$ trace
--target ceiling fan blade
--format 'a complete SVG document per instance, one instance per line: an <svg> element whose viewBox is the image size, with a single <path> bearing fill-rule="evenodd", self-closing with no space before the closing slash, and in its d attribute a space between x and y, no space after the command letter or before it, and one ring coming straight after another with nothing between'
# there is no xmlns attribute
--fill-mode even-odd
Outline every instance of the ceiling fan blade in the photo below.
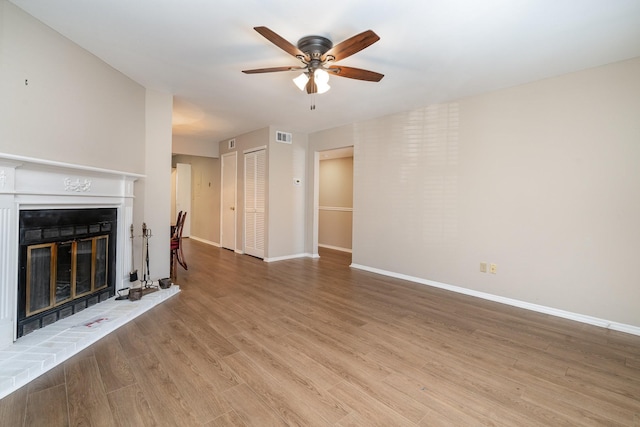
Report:
<svg viewBox="0 0 640 427"><path fill-rule="evenodd" d="M367 70L351 67L337 65L326 68L333 75L355 79L375 82L379 82L385 75L379 73Z"/></svg>
<svg viewBox="0 0 640 427"><path fill-rule="evenodd" d="M329 56L334 57L334 61L338 61L356 53L378 41L380 38L376 33L371 30L367 30L348 39L336 45L325 54L322 60L325 61Z"/></svg>
<svg viewBox="0 0 640 427"><path fill-rule="evenodd" d="M309 73L309 79L306 86L306 90L308 94L312 94L317 93L318 89L317 90L317 85L315 82L315 78L314 73Z"/></svg>
<svg viewBox="0 0 640 427"><path fill-rule="evenodd" d="M263 26L258 27L254 27L254 29L268 40L286 52L295 57L303 56L303 58L310 59L304 53L294 45L274 32L268 28Z"/></svg>
<svg viewBox="0 0 640 427"><path fill-rule="evenodd" d="M244 70L241 72L248 74L265 73L274 72L289 71L302 70L306 68L307 67L295 66L281 66L279 67L262 68L258 69Z"/></svg>

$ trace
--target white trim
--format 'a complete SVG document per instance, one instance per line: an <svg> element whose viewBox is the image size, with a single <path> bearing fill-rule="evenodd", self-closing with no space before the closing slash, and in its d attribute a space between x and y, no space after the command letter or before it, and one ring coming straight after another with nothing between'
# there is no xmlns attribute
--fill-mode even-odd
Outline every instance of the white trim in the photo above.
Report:
<svg viewBox="0 0 640 427"><path fill-rule="evenodd" d="M314 151L313 176L313 199L312 222L312 241L311 250L314 255L318 255L319 226L319 184L320 180L319 176L320 154L318 151Z"/></svg>
<svg viewBox="0 0 640 427"><path fill-rule="evenodd" d="M318 244L318 247L320 247L328 249L350 253L352 253L352 249L328 245L322 244Z"/></svg>
<svg viewBox="0 0 640 427"><path fill-rule="evenodd" d="M29 157L9 154L5 153L0 153L0 158L20 162L50 166L61 168L85 171L105 174L122 176L134 178L144 178L146 175L134 173L108 169L99 168L90 166L81 165L36 158Z"/></svg>
<svg viewBox="0 0 640 427"><path fill-rule="evenodd" d="M254 152L263 150L267 150L267 146L265 145L261 145L263 146L254 147L247 149L243 150L243 154L248 154Z"/></svg>
<svg viewBox="0 0 640 427"><path fill-rule="evenodd" d="M300 253L298 254L288 255L279 257L265 258L262 260L265 262L273 262L292 259L302 258L307 257L311 257L312 255L308 253Z"/></svg>
<svg viewBox="0 0 640 427"><path fill-rule="evenodd" d="M221 244L216 242L214 242L201 238L192 235L188 237L188 238L192 240L198 241L202 243L217 247L221 247Z"/></svg>
<svg viewBox="0 0 640 427"><path fill-rule="evenodd" d="M319 206L318 208L319 210L330 211L352 212L353 212L353 208L345 207L337 207L323 206Z"/></svg>
<svg viewBox="0 0 640 427"><path fill-rule="evenodd" d="M500 296L465 288L415 277L357 264L352 263L350 267L383 275L413 282L450 291L521 308L592 325L604 328L618 331L640 336L640 327L621 323L563 310Z"/></svg>

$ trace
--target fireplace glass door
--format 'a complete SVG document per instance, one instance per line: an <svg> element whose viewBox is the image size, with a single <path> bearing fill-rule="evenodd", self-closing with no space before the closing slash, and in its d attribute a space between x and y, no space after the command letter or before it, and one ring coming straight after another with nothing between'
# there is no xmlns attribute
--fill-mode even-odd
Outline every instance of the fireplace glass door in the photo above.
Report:
<svg viewBox="0 0 640 427"><path fill-rule="evenodd" d="M27 247L26 298L26 317L45 311L79 297L91 294L108 286L108 234L79 240L31 245Z"/></svg>

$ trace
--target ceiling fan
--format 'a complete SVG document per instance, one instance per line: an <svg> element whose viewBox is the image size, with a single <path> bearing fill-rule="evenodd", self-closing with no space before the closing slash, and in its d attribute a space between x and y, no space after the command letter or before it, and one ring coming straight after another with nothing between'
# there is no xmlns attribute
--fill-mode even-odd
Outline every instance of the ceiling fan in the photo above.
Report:
<svg viewBox="0 0 640 427"><path fill-rule="evenodd" d="M265 26L254 27L254 29L272 43L301 61L303 65L299 66L286 66L244 70L243 73L250 74L289 71L302 71L301 75L294 79L294 83L302 90L306 90L307 94L324 93L329 89L328 80L330 75L375 82L380 81L385 75L375 72L357 68L338 65L334 65L335 62L346 58L358 52L371 45L380 39L372 30L368 30L354 36L334 46L331 40L321 36L314 35L302 37L295 46Z"/></svg>

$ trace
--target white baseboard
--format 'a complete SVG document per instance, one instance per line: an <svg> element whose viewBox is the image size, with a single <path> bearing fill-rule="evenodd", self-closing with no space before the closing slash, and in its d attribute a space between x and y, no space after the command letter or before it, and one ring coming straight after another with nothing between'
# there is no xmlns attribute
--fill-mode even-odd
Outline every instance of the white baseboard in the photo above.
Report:
<svg viewBox="0 0 640 427"><path fill-rule="evenodd" d="M311 256L311 254L305 253L298 253L300 254L295 254L278 257L264 258L263 260L266 262L272 262L298 258L309 257Z"/></svg>
<svg viewBox="0 0 640 427"><path fill-rule="evenodd" d="M15 324L12 320L4 320L0 321L0 349L4 348L4 347L13 343L15 335L16 329Z"/></svg>
<svg viewBox="0 0 640 427"><path fill-rule="evenodd" d="M357 264L351 264L352 268L363 270L383 275L413 282L479 298L513 306L579 322L613 330L640 336L640 327L621 323L599 318L540 305L496 295L434 281L428 280L398 273Z"/></svg>
<svg viewBox="0 0 640 427"><path fill-rule="evenodd" d="M220 247L220 243L213 242L205 239L194 236L190 236L189 238L212 246L219 247Z"/></svg>
<svg viewBox="0 0 640 427"><path fill-rule="evenodd" d="M318 247L340 251L350 253L352 253L352 249L339 247L335 246L320 244L318 244Z"/></svg>

